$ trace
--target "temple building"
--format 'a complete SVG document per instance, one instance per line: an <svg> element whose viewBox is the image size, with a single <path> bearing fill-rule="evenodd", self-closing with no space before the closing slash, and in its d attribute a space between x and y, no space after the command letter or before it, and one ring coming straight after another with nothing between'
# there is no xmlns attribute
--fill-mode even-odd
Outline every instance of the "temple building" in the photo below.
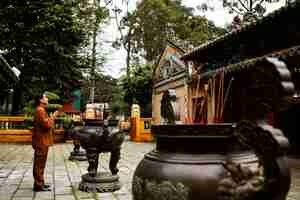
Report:
<svg viewBox="0 0 300 200"><path fill-rule="evenodd" d="M187 98L187 69L185 63L179 58L184 55L184 50L179 47L170 41L163 52L160 56L154 68L153 77L153 82L152 107L152 114L153 124L160 124L162 119L160 109L161 105L161 101L164 91L169 91L176 99L172 103L176 118L176 123L184 123L185 121L187 110L186 102Z"/></svg>
<svg viewBox="0 0 300 200"><path fill-rule="evenodd" d="M202 45L185 54L181 58L188 67L188 79L190 80L188 86L188 98L187 103L190 109L188 109L188 115L194 123L207 123L234 122L238 119L243 118L243 106L246 102L248 97L243 97L243 88L240 87L241 83L246 84L247 74L237 73L252 66L256 65L266 58L277 58L285 63L292 73L292 78L295 85L295 94L289 97L290 109L286 110L277 110L270 114L269 118L269 122L281 128L289 138L293 147L292 152L299 151L300 139L298 132L300 131L300 123L297 121L300 117L300 103L299 99L300 83L300 67L299 63L300 57L300 22L298 19L300 7L300 2L295 2L270 14L254 23L243 26L227 34L212 41Z"/></svg>

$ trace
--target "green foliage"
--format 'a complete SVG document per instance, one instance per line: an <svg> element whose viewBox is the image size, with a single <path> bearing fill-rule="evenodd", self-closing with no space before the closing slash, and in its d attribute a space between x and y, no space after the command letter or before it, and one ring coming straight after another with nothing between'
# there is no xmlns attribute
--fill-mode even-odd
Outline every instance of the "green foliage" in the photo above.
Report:
<svg viewBox="0 0 300 200"><path fill-rule="evenodd" d="M112 114L116 115L118 114L122 114L129 115L129 113L130 109L128 105L124 100L125 92L123 88L122 83L121 81L118 81L116 85L114 87L112 94L112 101L110 105L111 105Z"/></svg>
<svg viewBox="0 0 300 200"><path fill-rule="evenodd" d="M30 100L23 109L26 115L25 122L25 127L28 128L32 127L33 123L33 117L35 110L34 104L34 100ZM60 100L60 97L56 94L52 92L46 91L45 93L47 96L49 100L49 103L47 108L48 112L52 112L56 110L58 110L62 108L62 105L60 104L54 103L50 103L54 101ZM55 124L57 125L62 124L63 126L63 128L67 129L71 128L73 122L71 116L68 115L64 113L61 113L57 119L55 120Z"/></svg>
<svg viewBox="0 0 300 200"><path fill-rule="evenodd" d="M48 97L49 101L49 103L47 109L50 112L61 109L63 105L55 103L52 102L57 102L55 101L60 100L60 98L57 94L53 92L45 91L44 94ZM25 106L23 109L23 111L27 116L31 116L33 115L35 110L34 103L35 103L34 100L30 100Z"/></svg>
<svg viewBox="0 0 300 200"><path fill-rule="evenodd" d="M25 103L34 96L46 90L54 91L60 95L65 96L74 87L78 86L82 75L80 70L82 58L77 53L79 47L83 42L85 38L85 34L80 25L79 20L74 17L74 0L63 1L57 0L52 1L48 0L38 1L30 0L26 1L20 0L13 1L7 0L0 1L0 49L5 52L5 56L11 65L18 67L21 72L19 84L15 87L14 106L15 111L19 106L23 107Z"/></svg>
<svg viewBox="0 0 300 200"><path fill-rule="evenodd" d="M30 116L33 115L34 111L34 100L32 100L28 102L23 109L23 111L26 115Z"/></svg>
<svg viewBox="0 0 300 200"><path fill-rule="evenodd" d="M148 65L133 65L135 66L130 66L132 67L131 76L129 77L126 76L121 78L121 82L124 92L124 100L129 104L127 105L132 105L133 103L137 103L140 105L141 109L142 115L146 115L151 116L151 111L152 91L152 66Z"/></svg>
<svg viewBox="0 0 300 200"><path fill-rule="evenodd" d="M123 114L128 116L129 114L130 109L128 105L124 100L124 95L123 93L125 92L119 92L121 93L116 93L114 96L113 101L111 105L111 111L113 115Z"/></svg>
<svg viewBox="0 0 300 200"><path fill-rule="evenodd" d="M70 116L66 115L62 117L59 117L58 120L63 124L63 128L65 129L69 129L72 128L73 122L72 118Z"/></svg>
<svg viewBox="0 0 300 200"><path fill-rule="evenodd" d="M88 40L86 40L87 44L91 42L89 37L91 36L94 30L95 24L98 26L103 23L105 23L109 16L109 11L106 7L100 6L98 0L93 1L89 0L74 0L74 7L76 18L77 21L81 28L82 29L84 30L88 37Z"/></svg>
<svg viewBox="0 0 300 200"><path fill-rule="evenodd" d="M60 117L55 120L55 123L56 127L60 127L61 123L64 129L68 129L72 128L73 122L72 118L69 116L61 114ZM33 116L31 115L29 116L27 115L24 121L24 127L21 128L32 128L33 126Z"/></svg>
<svg viewBox="0 0 300 200"><path fill-rule="evenodd" d="M98 8L97 6L95 13L96 17L96 21L98 24L103 23L103 21L107 19L109 16L109 10L107 8L99 6Z"/></svg>
<svg viewBox="0 0 300 200"><path fill-rule="evenodd" d="M229 13L236 13L244 16L245 14L249 13L253 13L255 16L260 17L266 12L266 7L265 9L264 4L269 3L279 2L279 0L223 0L223 4L224 8L228 8L229 9Z"/></svg>
<svg viewBox="0 0 300 200"><path fill-rule="evenodd" d="M78 3L75 8L76 12L75 12L79 22L80 26L86 33L86 38L83 45L81 46L80 53L86 57L82 61L86 67L87 73L89 73L90 77L93 79L98 70L101 68L105 60L105 54L99 50L102 44L96 36L101 32L102 28L101 25L105 24L109 18L109 10L104 6L102 6L99 0L76 0Z"/></svg>
<svg viewBox="0 0 300 200"><path fill-rule="evenodd" d="M137 4L137 8L132 12L128 12L126 16L122 18L119 28L121 33L126 31L126 34L121 34L121 38L112 45L117 48L122 44L127 52L127 75L121 79L124 95L124 99L128 106L134 103L140 104L142 110L142 114L151 115L152 83L152 68L148 65L132 64L139 63L141 56L149 63L154 62L167 45L167 40L171 40L175 42L180 41L196 46L225 33L225 30L217 27L203 16L194 16L193 9L182 5L182 0L142 0ZM120 10L116 8L115 11L117 16Z"/></svg>
<svg viewBox="0 0 300 200"><path fill-rule="evenodd" d="M114 114L118 114L119 113L121 109L120 105L114 104L112 107L111 112Z"/></svg>
<svg viewBox="0 0 300 200"><path fill-rule="evenodd" d="M59 100L60 99L59 95L56 94L52 92L46 91L44 93L48 98L50 101L53 100Z"/></svg>
<svg viewBox="0 0 300 200"><path fill-rule="evenodd" d="M58 110L62 108L62 105L60 104L48 104L47 109L47 110L51 112L52 111Z"/></svg>
<svg viewBox="0 0 300 200"><path fill-rule="evenodd" d="M128 47L130 45L131 49L127 49L130 51L132 57L136 54L144 57L148 61L154 61L164 49L167 43L167 39L179 39L194 45L198 45L224 33L224 30L216 27L203 16L195 16L193 13L193 9L182 5L181 0L142 0L138 5L136 10L134 12L130 13L122 19L122 28L127 29L128 31L122 42Z"/></svg>
<svg viewBox="0 0 300 200"><path fill-rule="evenodd" d="M95 73L95 97L94 102L106 102L110 103L113 102L113 96L115 92L115 90L117 86L117 79L114 78L109 75L104 75L99 73ZM88 102L90 93L90 80L86 79L85 79L81 88L82 103L83 107Z"/></svg>
<svg viewBox="0 0 300 200"><path fill-rule="evenodd" d="M24 120L24 128L32 128L33 124L33 116L32 115L30 116L26 116Z"/></svg>
<svg viewBox="0 0 300 200"><path fill-rule="evenodd" d="M96 72L95 84L96 88L95 89L95 102L104 102L109 103L112 113L115 114L128 113L128 108L129 110L127 103L124 102L124 91L121 85L118 80L114 78L109 75L105 75L97 73ZM83 82L83 86L81 88L81 94L82 106L81 111L85 110L85 106L89 99L89 95L90 95L89 91L90 83L87 79Z"/></svg>
<svg viewBox="0 0 300 200"><path fill-rule="evenodd" d="M270 4L279 2L281 0L222 0L223 4L223 7L228 10L229 13L232 14L234 13L243 18L242 23L250 23L255 21L262 17L266 12L267 9ZM207 1L198 6L199 10L205 11L210 10L214 8L213 6L209 6L209 1ZM290 1L284 1L287 3Z"/></svg>

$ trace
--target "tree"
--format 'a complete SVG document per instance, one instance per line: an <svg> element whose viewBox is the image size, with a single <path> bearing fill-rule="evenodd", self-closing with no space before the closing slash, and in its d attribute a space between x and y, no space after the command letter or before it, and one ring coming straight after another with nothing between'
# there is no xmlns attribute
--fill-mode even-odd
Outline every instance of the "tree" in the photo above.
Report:
<svg viewBox="0 0 300 200"><path fill-rule="evenodd" d="M86 68L88 72L89 76L90 92L90 101L94 103L94 97L95 79L100 68L104 62L104 56L101 52L97 51L99 46L99 39L96 38L101 31L101 25L106 23L109 16L109 10L105 7L112 1L108 0L104 1L98 0L78 0L77 13L77 17L80 21L80 25L85 31L87 35L87 39L86 39L84 44L81 49L81 53L86 56Z"/></svg>
<svg viewBox="0 0 300 200"><path fill-rule="evenodd" d="M14 101L14 111L20 110L20 108L24 106L24 102L28 101L33 96L46 90L53 91L61 96L65 95L64 92L79 84L78 80L82 77L81 71L79 69L81 66L80 62L81 58L77 53L78 48L84 40L84 33L80 26L79 21L74 17L73 0L62 1L60 0L48 0L38 1L30 0L26 1L20 0L11 1L7 0L0 1L0 47L9 63L19 68L21 72L19 84L14 88L15 92Z"/></svg>
<svg viewBox="0 0 300 200"><path fill-rule="evenodd" d="M119 80L114 78L109 75L104 75L100 73L96 73L95 82L95 102L102 102L109 103L109 104L113 113L124 113L128 114L128 109L129 109L127 104L124 100L124 95L125 93L123 89L122 85ZM83 86L81 88L81 99L83 103L81 105L85 105L89 100L89 91L90 83L88 79L87 79L83 82ZM80 109L85 110L85 106Z"/></svg>
<svg viewBox="0 0 300 200"><path fill-rule="evenodd" d="M256 20L262 17L266 11L266 7L267 5L273 3L281 1L279 0L223 0L223 6L224 8L228 8L230 13L235 13L242 16L244 22L251 22Z"/></svg>
<svg viewBox="0 0 300 200"><path fill-rule="evenodd" d="M223 7L228 10L230 14L234 13L238 16L242 17L242 23L245 24L253 22L257 20L262 17L266 12L267 8L270 4L279 2L281 0L222 0L223 4ZM209 2L210 1L205 1L207 2L202 3L198 8L203 11L206 11L213 8L213 6L208 6ZM285 3L288 4L290 0L285 0Z"/></svg>
<svg viewBox="0 0 300 200"><path fill-rule="evenodd" d="M113 98L113 94L114 90L117 85L117 79L114 78L109 75L105 75L98 73L96 73L95 78L95 102L111 102ZM86 79L83 84L82 89L81 87L82 92L82 96L87 99L89 98L89 91L90 83L88 79Z"/></svg>
<svg viewBox="0 0 300 200"><path fill-rule="evenodd" d="M151 110L152 92L152 66L150 65L133 65L132 68L131 76L130 77L126 76L122 77L121 80L121 84L124 91L124 98L125 102L129 105L131 105L134 103L140 104L141 108L142 115L147 116L151 116L152 114Z"/></svg>
<svg viewBox="0 0 300 200"><path fill-rule="evenodd" d="M131 57L131 41L133 26L129 26L124 24L124 20L120 20L119 22L119 15L122 11L121 9L116 6L113 9L115 16L116 24L117 26L121 37L112 44L113 47L118 48L122 45L126 51L127 52L126 57L126 76L130 76L131 70L130 71ZM126 14L129 15L129 4L130 0L125 0L121 2L124 3L125 3L127 10ZM127 34L124 34L123 31L126 26L129 27ZM127 81L129 81L128 84L130 84L130 79Z"/></svg>
<svg viewBox="0 0 300 200"><path fill-rule="evenodd" d="M123 46L127 52L126 65L126 77L122 77L121 81L125 92L124 97L129 106L136 101L145 109L147 114L151 115L151 106L150 106L152 91L152 70L149 64L146 68L142 63L144 59L148 63L153 63L165 48L167 44L167 40L178 41L195 46L214 38L226 32L225 30L217 27L211 22L204 17L200 16L194 16L192 8L186 7L181 4L181 0L142 0L137 4L137 8L131 12L127 9L126 15L118 23L119 15L122 10L116 7L114 9L115 13L115 17L121 36L113 45L115 47ZM124 0L125 4L128 6L129 0Z"/></svg>
<svg viewBox="0 0 300 200"><path fill-rule="evenodd" d="M143 56L147 62L153 62L162 51L165 48L167 39L178 39L187 41L194 45L198 45L206 41L224 33L222 29L216 27L204 17L200 16L194 16L192 8L186 7L181 4L181 0L142 0L137 6L136 10L130 13L128 12L121 22L121 29L127 30L127 34L123 37L121 42L127 47L126 49L131 59L135 57Z"/></svg>

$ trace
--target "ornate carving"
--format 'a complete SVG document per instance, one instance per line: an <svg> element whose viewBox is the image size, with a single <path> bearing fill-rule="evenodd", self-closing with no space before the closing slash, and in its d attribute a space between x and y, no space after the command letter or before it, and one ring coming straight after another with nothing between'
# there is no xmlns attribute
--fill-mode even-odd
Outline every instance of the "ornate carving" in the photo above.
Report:
<svg viewBox="0 0 300 200"><path fill-rule="evenodd" d="M91 192L106 192L115 190L120 189L120 184L117 176L116 175L118 172L117 164L120 158L120 154L121 146L124 140L124 133L114 126L118 125L116 123L105 125L99 121L87 122L87 126L79 131L78 135L83 148L86 149L89 166L88 167L88 174L82 175L82 180L79 187L80 190ZM111 152L109 167L112 174L109 173L109 177L102 177L104 173L97 173L99 158L99 153L104 152Z"/></svg>
<svg viewBox="0 0 300 200"><path fill-rule="evenodd" d="M142 200L143 198L143 193L144 195L143 188L143 181L144 183L143 179L139 178L138 176L134 176L133 178L132 185L132 191L134 195L135 199L134 197L134 200Z"/></svg>
<svg viewBox="0 0 300 200"><path fill-rule="evenodd" d="M134 200L184 200L188 200L189 188L180 182L175 184L175 185L169 181L163 181L159 183L154 180L143 179L138 177L139 176L134 176L132 189L134 194Z"/></svg>
<svg viewBox="0 0 300 200"><path fill-rule="evenodd" d="M69 158L69 160L74 161L72 160L82 161L86 161L87 159L86 153L85 151L81 151L80 148L80 142L79 138L76 137L76 133L71 134L73 135L73 143L74 147L72 152L69 154L71 154Z"/></svg>
<svg viewBox="0 0 300 200"><path fill-rule="evenodd" d="M286 170L284 168L279 171L281 163L277 162L277 158L283 156L288 147L288 140L284 136L280 130L273 127L262 121L256 124L250 121L242 121L237 124L233 134L242 145L249 147L255 151L255 153L259 158L261 165L259 168L253 171L248 167L244 167L239 164L228 161L222 165L227 171L225 176L219 183L218 191L220 200L227 199L245 200L266 198L266 197L270 198L271 196L272 187L277 187L280 185L280 181L290 181L282 178L282 172Z"/></svg>
<svg viewBox="0 0 300 200"><path fill-rule="evenodd" d="M293 83L290 82L291 78L290 73L284 63L274 58L267 58L264 66L259 66L253 69L248 75L247 84L244 88L244 96L249 98L245 104L243 116L245 120L239 121L233 131L233 135L241 145L253 149L259 159L262 169L252 172L249 168L240 166L239 164L228 161L223 165L227 172L223 179L219 182L218 191L218 196L220 200L230 199L237 200L266 199L272 199L285 200L290 184L290 174L289 169L284 160L284 156L289 146L289 142L280 129L275 128L267 123L266 117L269 112L275 112L279 110L278 106L282 105L286 100L285 96L293 93Z"/></svg>
<svg viewBox="0 0 300 200"><path fill-rule="evenodd" d="M88 148L87 151L87 156L89 165L87 171L88 169L88 174L93 177L95 177L97 173L99 157L99 153L98 153L96 148Z"/></svg>
<svg viewBox="0 0 300 200"><path fill-rule="evenodd" d="M112 182L96 183L82 182L79 184L79 188L81 191L90 192L97 192L101 193L108 192L113 192L120 189L121 187L120 182Z"/></svg>
<svg viewBox="0 0 300 200"><path fill-rule="evenodd" d="M224 178L219 183L218 191L219 193L219 199L227 199L229 198L239 200L261 199L263 198L272 199L272 195L279 193L283 194L280 198L284 199L289 187L290 181L288 168L281 162L281 158L285 153L288 148L289 144L287 139L280 130L273 127L262 121L261 121L256 124L250 121L242 121L237 124L234 133L234 135L243 146L249 147L255 151L255 153L259 158L261 165L259 169L253 171L236 163L228 161L223 165L227 172ZM286 186L283 188L279 188L282 184Z"/></svg>
<svg viewBox="0 0 300 200"><path fill-rule="evenodd" d="M69 160L72 161L76 160L79 161L86 161L87 159L86 152L84 151L80 151L76 152L74 151L70 153L71 155L69 156Z"/></svg>
<svg viewBox="0 0 300 200"><path fill-rule="evenodd" d="M228 162L223 163L224 168L226 169L225 173L224 178L220 180L217 191L218 193L218 200L250 200L255 199L258 192L263 190L263 188L265 181L263 174L263 172L261 167L255 169L251 169L250 167L228 161Z"/></svg>
<svg viewBox="0 0 300 200"><path fill-rule="evenodd" d="M81 151L80 148L80 141L78 136L77 133L82 127L76 125L79 122L75 122L75 125L73 128L68 131L70 136L73 140L73 143L74 147L72 152L70 153L69 160L73 161L74 160L81 161L85 161L87 160L86 153L85 151Z"/></svg>
<svg viewBox="0 0 300 200"><path fill-rule="evenodd" d="M247 146L254 150L256 154L262 161L266 161L266 160L274 157L283 156L286 152L289 146L288 140L283 134L281 130L273 127L263 120L255 122L245 120L238 122L233 133L234 135L242 145Z"/></svg>
<svg viewBox="0 0 300 200"><path fill-rule="evenodd" d="M183 61L180 60L180 56L181 56L178 50L175 48L167 46L159 62L159 69L157 77L155 77L155 81L159 82L159 81L171 78L172 77L176 74L182 72L186 70L186 67Z"/></svg>
<svg viewBox="0 0 300 200"><path fill-rule="evenodd" d="M120 154L121 146L124 140L124 133L118 129L111 127L101 126L95 127L97 126L92 126L82 129L79 133L80 141L84 149L86 149L89 164L88 171L91 177L97 175L98 161L99 153L106 152L110 152L111 154L109 166L112 174L117 174L118 172L117 164L120 158Z"/></svg>
<svg viewBox="0 0 300 200"><path fill-rule="evenodd" d="M93 177L88 174L86 174L82 176L82 180L79 185L79 189L82 191L89 192L112 192L120 189L121 187L121 185L119 181L119 177L116 175L112 175L109 173L98 173Z"/></svg>

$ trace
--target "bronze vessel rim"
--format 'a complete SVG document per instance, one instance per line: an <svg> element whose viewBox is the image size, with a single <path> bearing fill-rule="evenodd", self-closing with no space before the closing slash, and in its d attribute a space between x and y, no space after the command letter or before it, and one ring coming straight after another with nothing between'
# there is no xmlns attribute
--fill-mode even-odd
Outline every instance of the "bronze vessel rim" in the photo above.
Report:
<svg viewBox="0 0 300 200"><path fill-rule="evenodd" d="M220 123L216 124L190 124L168 125L153 125L151 128L151 132L157 137L179 138L227 138L232 136L232 130L234 126L233 124L229 123Z"/></svg>
<svg viewBox="0 0 300 200"><path fill-rule="evenodd" d="M152 127L168 128L169 127L181 127L179 128L184 127L225 127L223 126L230 127L231 127L235 124L231 123L216 123L206 124L202 124L198 123L200 124L194 123L196 124L182 124L166 125L152 125Z"/></svg>

